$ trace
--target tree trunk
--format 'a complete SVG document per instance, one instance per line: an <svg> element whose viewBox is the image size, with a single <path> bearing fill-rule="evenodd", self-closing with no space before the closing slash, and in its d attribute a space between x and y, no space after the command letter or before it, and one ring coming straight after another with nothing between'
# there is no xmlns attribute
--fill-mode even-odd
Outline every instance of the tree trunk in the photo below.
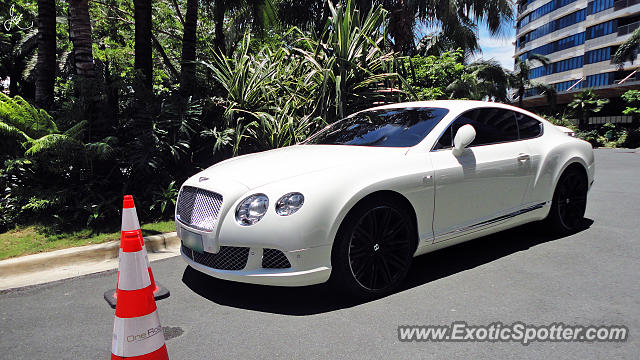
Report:
<svg viewBox="0 0 640 360"><path fill-rule="evenodd" d="M226 4L224 0L219 0L215 2L214 9L214 19L215 27L214 46L216 50L223 54L226 54L226 48L224 30L224 17L226 10Z"/></svg>
<svg viewBox="0 0 640 360"><path fill-rule="evenodd" d="M73 44L73 54L76 74L83 79L95 77L95 68L92 53L92 41L91 37L92 33L89 12L88 0L69 0L70 20L70 37Z"/></svg>
<svg viewBox="0 0 640 360"><path fill-rule="evenodd" d="M589 122L589 115L590 114L586 113L582 116L582 123L579 127L580 130L588 130Z"/></svg>
<svg viewBox="0 0 640 360"><path fill-rule="evenodd" d="M134 84L134 104L135 136L141 139L145 147L150 146L152 127L153 127L152 120L151 107L153 103L153 92L152 88L153 80L152 45L151 34L152 24L152 7L151 0L134 0L134 7L135 35L135 43L134 48L135 52L134 65L136 72L136 78Z"/></svg>
<svg viewBox="0 0 640 360"><path fill-rule="evenodd" d="M134 68L141 71L142 79L142 83L149 91L152 87L152 78L153 74L151 33L152 23L152 9L151 0L136 0L134 3L135 33L135 51Z"/></svg>
<svg viewBox="0 0 640 360"><path fill-rule="evenodd" d="M198 0L187 0L187 8L183 36L181 62L181 73L180 90L186 95L192 95L194 90L195 76L196 45L196 37L198 13Z"/></svg>
<svg viewBox="0 0 640 360"><path fill-rule="evenodd" d="M180 75L171 61L171 60L167 55L164 49L158 40L156 36L152 34L152 41L153 45L162 58L163 62L171 74L172 78L178 80L180 79Z"/></svg>
<svg viewBox="0 0 640 360"><path fill-rule="evenodd" d="M524 87L520 87L519 89L519 93L518 106L520 108L522 108L523 104L523 99L525 94L525 90Z"/></svg>
<svg viewBox="0 0 640 360"><path fill-rule="evenodd" d="M394 40L394 50L406 54L410 54L414 47L414 34L413 30L415 23L415 16L406 8L404 0L396 0L389 12L389 33Z"/></svg>
<svg viewBox="0 0 640 360"><path fill-rule="evenodd" d="M53 97L55 81L56 65L56 11L55 0L38 0L38 16L37 20L38 28L38 53L36 69L35 94L35 101L37 106L49 110L53 103Z"/></svg>

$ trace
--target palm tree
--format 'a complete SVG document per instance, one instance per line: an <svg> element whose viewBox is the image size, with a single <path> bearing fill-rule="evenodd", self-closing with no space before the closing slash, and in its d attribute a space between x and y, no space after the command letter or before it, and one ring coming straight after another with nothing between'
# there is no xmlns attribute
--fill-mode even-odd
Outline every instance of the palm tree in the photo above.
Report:
<svg viewBox="0 0 640 360"><path fill-rule="evenodd" d="M465 67L465 74L459 79L457 79L448 86L446 90L450 93L450 98L464 98L478 100L488 99L503 102L508 102L507 91L511 74L505 69L496 60L480 60L470 64Z"/></svg>
<svg viewBox="0 0 640 360"><path fill-rule="evenodd" d="M95 77L95 70L92 53L92 33L89 10L88 0L70 0L69 5L70 27L70 37L73 44L73 56L75 67L75 72L80 78L85 79Z"/></svg>
<svg viewBox="0 0 640 360"><path fill-rule="evenodd" d="M522 107L524 95L527 89L535 89L540 94L545 94L549 103L555 106L556 96L556 92L554 87L550 85L532 81L529 79L530 71L536 62L542 64L542 66L547 66L550 62L547 57L537 54L529 54L525 60L522 60L518 57L516 58L514 71L511 76L511 87L517 90L515 94L518 99L518 106Z"/></svg>
<svg viewBox="0 0 640 360"><path fill-rule="evenodd" d="M9 77L11 80L9 84L9 94L12 96L18 95L20 91L24 91L23 82L28 76L29 71L25 75L26 66L37 56L36 51L38 44L38 30L30 30L26 32L20 31L4 34L0 32L0 80Z"/></svg>
<svg viewBox="0 0 640 360"><path fill-rule="evenodd" d="M196 40L198 13L198 0L187 0L187 4L186 15L184 23L184 27L182 44L181 63L181 69L180 90L186 95L192 95L195 81Z"/></svg>
<svg viewBox="0 0 640 360"><path fill-rule="evenodd" d="M226 49L226 41L224 31L224 23L225 13L227 9L227 5L226 0L216 0L214 6L213 10L214 32L214 47L219 53L223 54L227 54Z"/></svg>
<svg viewBox="0 0 640 360"><path fill-rule="evenodd" d="M406 49L413 48L414 33L417 20L430 25L438 25L442 28L440 35L448 39L454 43L454 48L460 47L466 50L476 51L478 47L476 31L479 23L485 24L492 35L500 34L504 29L503 25L513 18L513 10L511 0L493 0L489 1L471 0L392 0L379 2L390 12L389 27L389 33L394 40L396 51L406 51Z"/></svg>
<svg viewBox="0 0 640 360"><path fill-rule="evenodd" d="M56 7L55 0L38 0L38 16L37 20L38 32L38 51L36 76L35 101L38 106L45 109L49 109L53 103L53 97L55 81L56 67Z"/></svg>
<svg viewBox="0 0 640 360"><path fill-rule="evenodd" d="M264 26L264 25L273 21L276 13L276 8L274 4L274 0L243 0L239 1L223 0L216 0L213 8L214 16L213 20L215 25L214 32L214 47L220 54L228 54L227 39L225 32L225 17L227 13L233 11L235 16L233 23L238 23L249 24L253 26L254 30L258 30L259 36ZM244 31L238 31L240 36L244 35Z"/></svg>
<svg viewBox="0 0 640 360"><path fill-rule="evenodd" d="M88 0L69 0L69 31L71 40L73 44L73 61L75 73L77 77L76 86L80 100L83 106L83 114L86 119L90 119L90 128L88 132L88 138L91 139L93 131L93 116L96 103L95 94L95 68L93 60L92 47L92 31L89 12L89 5Z"/></svg>
<svg viewBox="0 0 640 360"><path fill-rule="evenodd" d="M573 100L567 105L574 110L579 120L578 126L580 130L586 129L590 115L601 111L604 106L609 103L609 99L600 99L593 90L588 89L575 94Z"/></svg>
<svg viewBox="0 0 640 360"><path fill-rule="evenodd" d="M621 44L616 52L613 56L612 59L615 63L622 64L627 61L633 62L637 57L640 46L640 28L637 28L632 34L623 44Z"/></svg>
<svg viewBox="0 0 640 360"><path fill-rule="evenodd" d="M152 26L152 7L151 0L135 0L134 5L135 35L135 53L134 68L140 71L142 76L142 84L146 89L150 90L152 86L152 79L153 73L151 32Z"/></svg>
<svg viewBox="0 0 640 360"><path fill-rule="evenodd" d="M437 56L446 51L452 51L458 49L462 49L464 53L462 58L467 59L480 48L475 32L468 29L460 28L458 34L455 36L446 36L443 32L432 33L424 36L418 43L416 47L417 54L424 56Z"/></svg>

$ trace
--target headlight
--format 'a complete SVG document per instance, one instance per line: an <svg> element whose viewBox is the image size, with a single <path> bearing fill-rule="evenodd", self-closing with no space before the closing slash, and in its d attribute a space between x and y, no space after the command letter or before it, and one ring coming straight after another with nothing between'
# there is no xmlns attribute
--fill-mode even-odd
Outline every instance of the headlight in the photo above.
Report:
<svg viewBox="0 0 640 360"><path fill-rule="evenodd" d="M287 216L292 214L296 212L301 208L304 203L304 197L301 193L294 192L283 195L277 202L275 208L277 214L283 216Z"/></svg>
<svg viewBox="0 0 640 360"><path fill-rule="evenodd" d="M244 199L236 208L236 220L240 225L247 226L257 223L265 214L267 212L269 201L267 196L263 194L254 194Z"/></svg>

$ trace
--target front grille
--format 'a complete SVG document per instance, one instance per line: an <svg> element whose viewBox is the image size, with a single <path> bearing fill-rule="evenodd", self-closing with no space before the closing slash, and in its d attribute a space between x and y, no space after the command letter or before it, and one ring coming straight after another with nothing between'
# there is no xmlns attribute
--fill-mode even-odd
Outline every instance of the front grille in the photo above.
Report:
<svg viewBox="0 0 640 360"><path fill-rule="evenodd" d="M247 263L249 252L249 247L239 247L221 246L219 252L215 254L206 252L200 253L182 245L182 252L190 259L198 263L211 268L222 270L240 270L244 269Z"/></svg>
<svg viewBox="0 0 640 360"><path fill-rule="evenodd" d="M205 231L213 231L220 209L222 205L223 198L220 194L189 186L184 186L179 193L178 199L176 216L179 221L194 228Z"/></svg>
<svg viewBox="0 0 640 360"><path fill-rule="evenodd" d="M262 265L263 268L275 268L277 269L288 268L292 267L286 256L282 251L274 249L266 248L263 250Z"/></svg>

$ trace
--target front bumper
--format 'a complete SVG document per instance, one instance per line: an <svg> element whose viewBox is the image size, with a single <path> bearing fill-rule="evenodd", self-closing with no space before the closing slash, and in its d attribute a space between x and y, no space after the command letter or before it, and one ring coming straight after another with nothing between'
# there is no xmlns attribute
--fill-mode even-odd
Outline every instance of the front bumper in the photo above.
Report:
<svg viewBox="0 0 640 360"><path fill-rule="evenodd" d="M263 253L263 248L249 247L246 265L240 270L223 270L210 267L195 261L185 254L185 250L192 251L182 246L181 252L183 259L193 268L216 278L233 281L255 284L281 286L301 286L317 284L325 282L329 279L331 268L324 264L330 264L331 245L285 252L284 253L292 266L288 268L278 269L261 268Z"/></svg>

